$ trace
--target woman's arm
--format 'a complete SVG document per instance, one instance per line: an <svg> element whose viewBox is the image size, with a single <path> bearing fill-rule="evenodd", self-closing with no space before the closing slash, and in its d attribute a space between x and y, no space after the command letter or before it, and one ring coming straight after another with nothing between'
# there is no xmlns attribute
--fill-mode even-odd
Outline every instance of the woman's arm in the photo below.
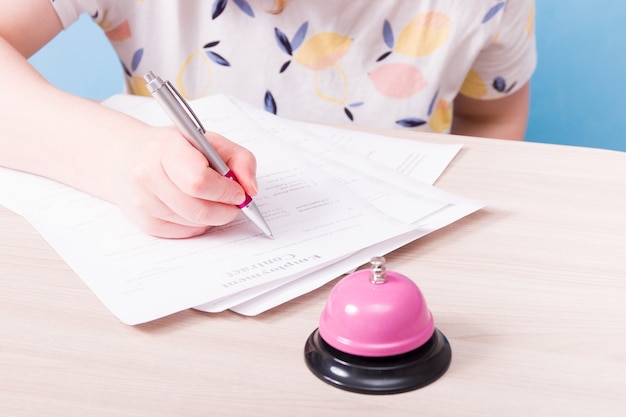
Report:
<svg viewBox="0 0 626 417"><path fill-rule="evenodd" d="M233 205L244 201L244 190L251 195L256 194L255 172L256 168L254 157L248 151L217 135L208 135L209 139L238 178L241 186L210 169L205 158L173 128L155 128L92 101L71 95L52 86L27 62L28 58L63 29L49 0L14 0L4 2L0 22L0 77L2 90L0 96L0 165L48 177L75 187L119 205L129 218L148 233L166 237L187 237L203 233L209 226L223 224L234 219L239 210Z"/></svg>
<svg viewBox="0 0 626 417"><path fill-rule="evenodd" d="M454 134L505 139L523 140L526 132L529 113L530 97L530 87L528 83L517 91L500 99L488 100L477 100L459 94L454 102L454 117L451 132Z"/></svg>

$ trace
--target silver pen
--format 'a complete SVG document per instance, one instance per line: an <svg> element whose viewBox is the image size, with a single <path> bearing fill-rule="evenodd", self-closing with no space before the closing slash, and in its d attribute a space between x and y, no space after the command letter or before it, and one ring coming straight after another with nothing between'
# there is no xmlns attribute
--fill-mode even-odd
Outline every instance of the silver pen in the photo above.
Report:
<svg viewBox="0 0 626 417"><path fill-rule="evenodd" d="M235 176L216 151L210 144L204 135L206 131L189 105L169 81L164 81L149 70L144 76L148 90L165 111L186 139L206 157L211 168L220 174L236 181ZM258 208L250 196L246 195L245 201L238 206L247 217L268 237L273 238L272 233Z"/></svg>

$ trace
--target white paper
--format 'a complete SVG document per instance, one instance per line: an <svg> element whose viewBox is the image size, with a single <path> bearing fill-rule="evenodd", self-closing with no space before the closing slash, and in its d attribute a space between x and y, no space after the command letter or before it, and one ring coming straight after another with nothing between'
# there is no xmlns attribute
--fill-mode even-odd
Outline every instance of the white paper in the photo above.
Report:
<svg viewBox="0 0 626 417"><path fill-rule="evenodd" d="M47 179L7 169L0 169L0 203L25 217L42 235L115 316L127 324L138 324L193 307L213 311L231 308L244 314L255 314L319 286L343 273L364 263L373 255L382 255L414 239L479 209L483 204L450 196L372 159L372 153L347 157L348 166L332 155L333 144L329 142L318 152L304 151L319 135L331 136L328 127L315 131L286 121L281 129L281 119L257 114L223 95L192 102L193 108L208 129L222 134L250 149L257 157L259 193L255 200L274 234L275 240L266 239L243 215L230 224L212 229L203 236L180 240L161 239L144 234L127 221L115 206L69 187ZM116 97L106 103L156 126L171 123L152 99ZM297 144L279 135L301 130ZM337 155L350 155L344 138L343 148L337 145ZM431 172L443 170L448 162L444 162Z"/></svg>
<svg viewBox="0 0 626 417"><path fill-rule="evenodd" d="M352 130L342 129L327 126L282 119L240 101L235 101L238 107L276 137L305 149L309 153L333 159L341 164L356 168L352 163L346 161L346 156L353 156L360 166L368 167L361 172L368 172L371 167L379 164L411 179L432 185L462 148L462 144L435 144L415 141Z"/></svg>

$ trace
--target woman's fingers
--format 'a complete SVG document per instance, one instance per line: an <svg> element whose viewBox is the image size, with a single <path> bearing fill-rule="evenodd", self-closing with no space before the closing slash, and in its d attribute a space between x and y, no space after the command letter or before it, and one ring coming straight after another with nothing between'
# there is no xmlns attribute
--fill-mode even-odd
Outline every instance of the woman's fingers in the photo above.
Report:
<svg viewBox="0 0 626 417"><path fill-rule="evenodd" d="M210 137L217 149L243 185L219 174L210 167L205 157L173 128L158 128L153 131L154 137L140 149L133 166L129 167L129 182L128 193L119 202L131 220L147 233L161 237L176 238L195 236L203 233L211 226L222 225L234 220L240 211L236 206L245 200L245 190L250 194L256 194L256 182L255 177L256 165L254 157L250 152L218 135Z"/></svg>

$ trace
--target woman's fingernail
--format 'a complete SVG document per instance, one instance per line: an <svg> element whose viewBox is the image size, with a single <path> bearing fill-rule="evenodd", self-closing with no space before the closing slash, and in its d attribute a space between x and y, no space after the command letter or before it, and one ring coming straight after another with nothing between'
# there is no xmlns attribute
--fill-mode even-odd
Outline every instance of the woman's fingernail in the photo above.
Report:
<svg viewBox="0 0 626 417"><path fill-rule="evenodd" d="M252 190L252 194L255 195L258 193L258 184L256 179L253 179L251 182Z"/></svg>
<svg viewBox="0 0 626 417"><path fill-rule="evenodd" d="M234 194L233 198L232 203L238 205L244 202L246 198L246 196L244 192L242 191L238 191Z"/></svg>

